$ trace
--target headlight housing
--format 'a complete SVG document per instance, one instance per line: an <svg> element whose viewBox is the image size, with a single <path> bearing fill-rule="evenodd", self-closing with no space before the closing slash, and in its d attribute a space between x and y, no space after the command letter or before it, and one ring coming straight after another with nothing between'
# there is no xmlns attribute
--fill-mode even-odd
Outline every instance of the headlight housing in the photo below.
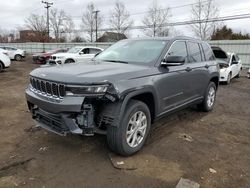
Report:
<svg viewBox="0 0 250 188"><path fill-rule="evenodd" d="M92 85L90 86L67 86L66 89L66 96L83 96L100 95L104 95L108 89L108 85Z"/></svg>

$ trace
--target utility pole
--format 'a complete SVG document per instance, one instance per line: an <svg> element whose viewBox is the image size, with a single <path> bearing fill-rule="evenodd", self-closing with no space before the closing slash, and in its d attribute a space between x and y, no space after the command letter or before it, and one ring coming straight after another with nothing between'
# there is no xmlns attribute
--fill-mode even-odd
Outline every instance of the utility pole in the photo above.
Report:
<svg viewBox="0 0 250 188"><path fill-rule="evenodd" d="M92 12L95 14L96 28L96 42L98 38L98 13L101 11L97 10Z"/></svg>
<svg viewBox="0 0 250 188"><path fill-rule="evenodd" d="M49 27L49 8L54 4L52 3L47 1L43 1L41 2L47 6L43 7L47 9L47 30L48 40L50 36L49 35L50 30Z"/></svg>

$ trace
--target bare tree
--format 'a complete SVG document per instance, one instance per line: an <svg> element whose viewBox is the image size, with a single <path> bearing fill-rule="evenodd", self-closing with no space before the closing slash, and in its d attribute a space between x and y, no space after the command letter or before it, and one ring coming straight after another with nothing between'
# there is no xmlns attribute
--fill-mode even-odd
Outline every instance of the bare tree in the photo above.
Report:
<svg viewBox="0 0 250 188"><path fill-rule="evenodd" d="M46 24L46 20L44 16L42 15L34 14L30 14L30 15L27 19L26 17L25 24L26 22L26 27L34 31L37 31L45 34L46 32L46 28L47 28Z"/></svg>
<svg viewBox="0 0 250 188"><path fill-rule="evenodd" d="M143 23L145 27L144 32L147 36L168 36L169 34L169 29L170 29L167 25L171 16L170 12L170 8L162 8L162 6L158 4L157 0L154 0L152 4L149 8L148 11L147 16L146 14L142 22Z"/></svg>
<svg viewBox="0 0 250 188"><path fill-rule="evenodd" d="M96 22L96 18L94 12L96 9L96 8L93 2L90 2L87 6L85 11L82 17L82 25L84 32L85 30L87 34L90 41L93 42L93 41L95 34ZM99 15L97 18L97 27L100 28L102 24L103 20L101 16Z"/></svg>
<svg viewBox="0 0 250 188"><path fill-rule="evenodd" d="M218 24L218 22L207 22L209 19L214 18L218 18L219 14L219 10L216 6L214 0L209 0L205 2L201 0L197 0L197 2L196 4L192 6L191 13L191 19L194 20L199 21L199 23L198 24L194 24L190 26L194 34L199 38L206 40L210 38L213 32L216 28Z"/></svg>
<svg viewBox="0 0 250 188"><path fill-rule="evenodd" d="M60 41L60 37L61 38L63 33L64 33L68 34L73 32L74 28L74 24L71 17L70 16L66 14L64 10L52 9L50 12L50 24L54 34L56 41Z"/></svg>
<svg viewBox="0 0 250 188"><path fill-rule="evenodd" d="M115 30L115 32L125 34L129 28L133 25L133 21L134 20L130 19L130 15L128 11L127 11L123 2L117 1L115 4L114 10L111 13L111 17L109 21L109 24L111 28Z"/></svg>

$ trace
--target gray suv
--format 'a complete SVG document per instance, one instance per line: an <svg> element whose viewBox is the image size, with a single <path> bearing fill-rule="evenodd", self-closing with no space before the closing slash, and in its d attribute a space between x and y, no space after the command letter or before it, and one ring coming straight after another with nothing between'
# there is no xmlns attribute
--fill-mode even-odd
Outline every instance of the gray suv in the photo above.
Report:
<svg viewBox="0 0 250 188"><path fill-rule="evenodd" d="M151 124L158 119L165 115L192 105L196 105L202 110L207 112L213 109L215 101L219 78L219 68L216 62L213 52L208 44L199 40L185 37L178 37L174 38L156 38L123 40L113 45L98 55L88 63L82 64L70 64L51 67L44 67L33 70L30 74L30 84L26 90L26 96L29 109L37 123L41 127L59 135L65 135L69 133L91 136L97 133L106 135L108 144L111 150L119 154L126 156L134 154L141 149L145 142L150 130Z"/></svg>

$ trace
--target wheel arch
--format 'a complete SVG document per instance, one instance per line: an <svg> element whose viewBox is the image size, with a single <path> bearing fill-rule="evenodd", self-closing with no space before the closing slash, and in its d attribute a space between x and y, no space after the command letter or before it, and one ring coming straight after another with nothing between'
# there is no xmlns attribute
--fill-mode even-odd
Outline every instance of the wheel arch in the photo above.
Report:
<svg viewBox="0 0 250 188"><path fill-rule="evenodd" d="M124 114L126 107L131 100L137 100L142 102L146 104L148 107L149 108L152 122L153 122L156 116L157 112L158 106L155 93L154 93L153 89L148 87L149 88L145 88L135 91L131 92L125 96L122 102L120 113L121 115Z"/></svg>
<svg viewBox="0 0 250 188"><path fill-rule="evenodd" d="M5 65L0 59L0 63L3 67L3 69L5 69Z"/></svg>

